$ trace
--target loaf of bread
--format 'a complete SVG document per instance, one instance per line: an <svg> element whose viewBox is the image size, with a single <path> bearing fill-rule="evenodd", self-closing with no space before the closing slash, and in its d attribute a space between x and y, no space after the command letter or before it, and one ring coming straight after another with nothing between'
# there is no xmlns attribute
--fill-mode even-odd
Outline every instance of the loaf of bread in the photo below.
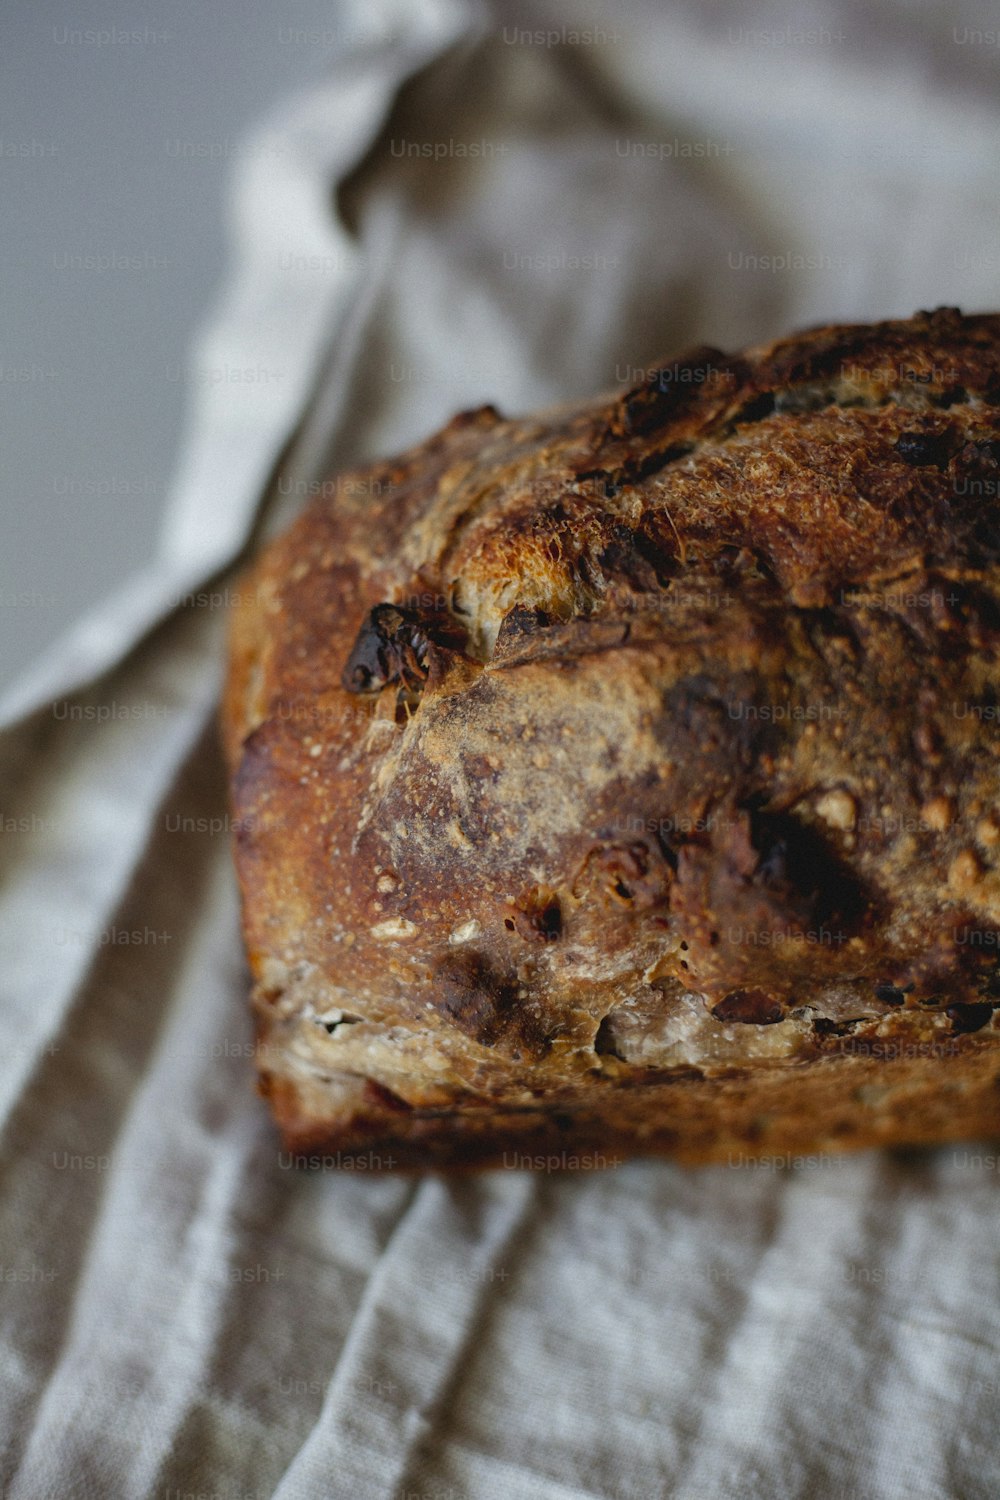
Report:
<svg viewBox="0 0 1000 1500"><path fill-rule="evenodd" d="M821 328L734 356L706 346L652 370L634 388L536 417L506 419L490 406L467 412L407 454L324 484L289 531L265 550L239 591L223 716L262 1085L290 1153L349 1165L600 1164L640 1151L705 1162L996 1134L1000 1112L1000 548L1000 318L944 308L903 321Z"/></svg>

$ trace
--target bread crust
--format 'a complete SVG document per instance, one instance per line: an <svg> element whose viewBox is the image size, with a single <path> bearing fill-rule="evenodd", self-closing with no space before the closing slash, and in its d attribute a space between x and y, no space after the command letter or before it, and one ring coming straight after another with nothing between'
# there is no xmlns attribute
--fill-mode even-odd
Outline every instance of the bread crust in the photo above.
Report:
<svg viewBox="0 0 1000 1500"><path fill-rule="evenodd" d="M261 1080L289 1150L342 1161L362 1151L396 1165L516 1164L507 1157L668 1152L688 1161L961 1138L998 1131L1000 971L1000 735L1000 317L941 309L903 321L815 329L735 356L704 348L660 367L631 389L539 417L505 420L491 406L464 414L404 456L331 481L256 562L238 591L223 712Z"/></svg>

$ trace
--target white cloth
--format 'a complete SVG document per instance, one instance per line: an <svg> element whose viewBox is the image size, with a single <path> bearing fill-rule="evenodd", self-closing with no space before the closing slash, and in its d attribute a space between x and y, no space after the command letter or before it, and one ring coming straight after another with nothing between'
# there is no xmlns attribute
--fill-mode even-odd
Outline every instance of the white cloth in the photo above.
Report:
<svg viewBox="0 0 1000 1500"><path fill-rule="evenodd" d="M511 411L590 392L694 341L733 347L813 321L898 315L947 302L975 311L997 305L1000 120L987 18L973 5L904 3L740 7L727 1L611 6L599 22L570 8L490 13L462 0L344 0L327 77L261 128L288 149L243 153L234 195L234 267L227 295L193 363L283 370L283 381L199 389L157 563L50 653L0 704L2 939L0 1227L0 1475L9 1500L206 1496L352 1500L773 1500L987 1500L1000 1492L995 1436L999 1341L996 1148L864 1154L848 1160L693 1171L647 1161L576 1177L505 1171L452 1181L290 1171L252 1083L252 1040L214 715L221 676L225 595L263 499L266 533L287 520L324 472L419 439L456 410L490 400Z"/></svg>

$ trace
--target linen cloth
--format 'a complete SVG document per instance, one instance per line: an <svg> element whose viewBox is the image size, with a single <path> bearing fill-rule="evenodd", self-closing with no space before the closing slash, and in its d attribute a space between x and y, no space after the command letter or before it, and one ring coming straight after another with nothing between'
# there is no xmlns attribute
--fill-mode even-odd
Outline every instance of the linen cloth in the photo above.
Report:
<svg viewBox="0 0 1000 1500"><path fill-rule="evenodd" d="M336 10L324 78L267 121L241 154L232 193L233 263L225 298L191 358L194 368L243 367L281 374L241 386L199 381L158 557L26 675L0 704L2 921L0 1287L3 1494L17 1500L144 1496L361 1500L772 1500L986 1500L1000 1492L995 1438L999 1340L996 1145L691 1170L643 1160L580 1176L508 1171L453 1180L291 1170L253 1087L253 1052L215 719L234 562L297 511L317 478L421 438L458 409L491 400L510 412L635 380L633 372L696 341L732 347L825 319L900 316L945 302L980 311L998 304L997 55L978 6L908 3L741 7L733 4L491 10L462 0L357 0Z"/></svg>

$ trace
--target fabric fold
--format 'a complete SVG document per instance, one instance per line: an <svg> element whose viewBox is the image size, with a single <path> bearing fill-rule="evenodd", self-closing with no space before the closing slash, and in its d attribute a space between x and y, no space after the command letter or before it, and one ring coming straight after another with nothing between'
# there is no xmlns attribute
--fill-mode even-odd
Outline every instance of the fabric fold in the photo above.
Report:
<svg viewBox="0 0 1000 1500"><path fill-rule="evenodd" d="M516 1249L516 1237L532 1208L535 1185L521 1174L501 1174L460 1186L434 1177L423 1182L385 1250L358 1306L349 1338L332 1379L319 1421L275 1492L275 1500L322 1492L333 1480L344 1494L399 1494L407 1491L410 1468L444 1416L442 1408L475 1329L477 1308L512 1274L507 1262Z"/></svg>

